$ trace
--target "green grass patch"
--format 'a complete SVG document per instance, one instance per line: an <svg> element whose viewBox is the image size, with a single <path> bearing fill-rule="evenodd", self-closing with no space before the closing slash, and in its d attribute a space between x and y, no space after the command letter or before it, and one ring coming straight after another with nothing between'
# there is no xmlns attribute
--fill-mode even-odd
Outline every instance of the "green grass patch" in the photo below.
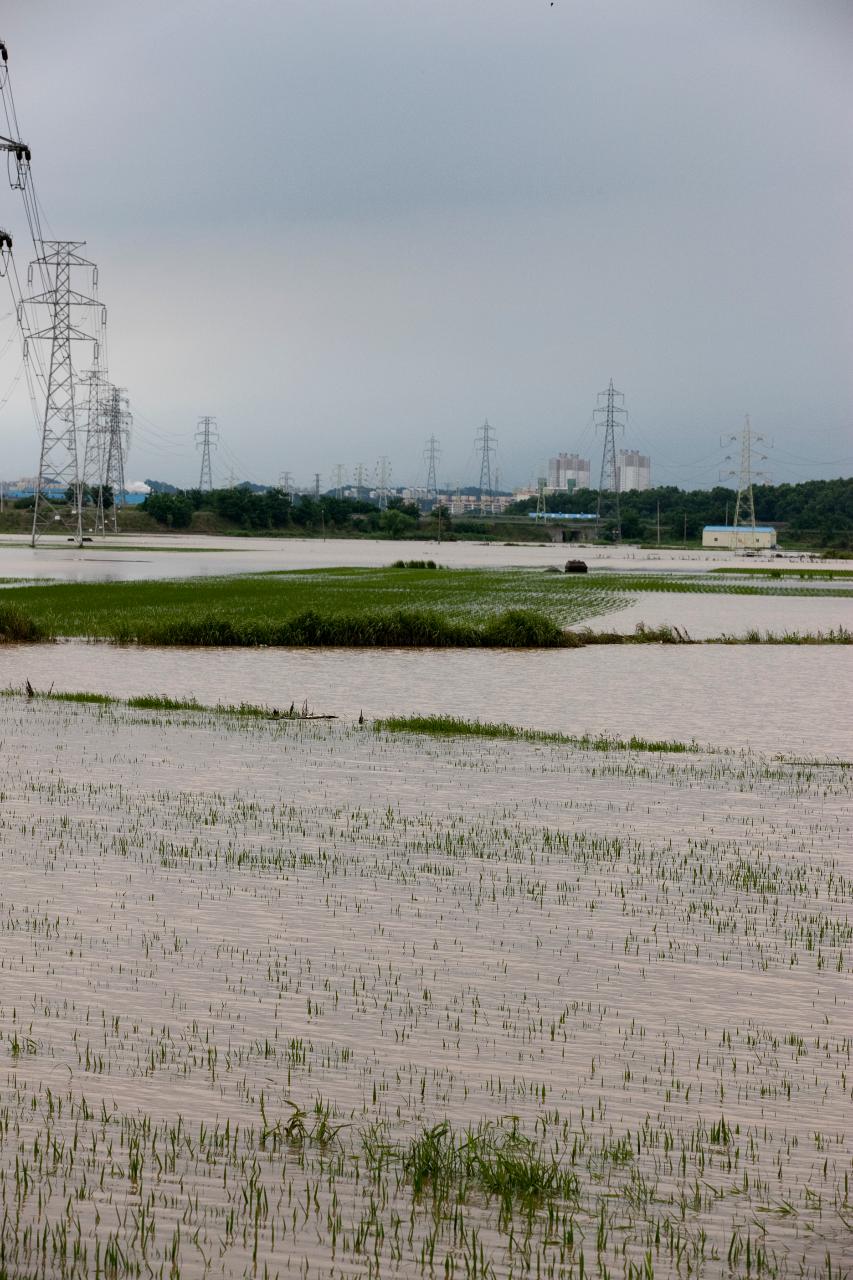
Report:
<svg viewBox="0 0 853 1280"><path fill-rule="evenodd" d="M756 628L752 628L740 636L724 634L706 642L733 645L761 644L766 645L846 645L853 643L853 631L843 627L810 633L803 633L794 631L778 633L768 631L762 632Z"/></svg>
<svg viewBox="0 0 853 1280"><path fill-rule="evenodd" d="M336 717L314 715L308 710L307 703L297 709L293 703L288 710L243 702L238 704L219 703L214 705L204 704L193 698L180 699L162 695L139 695L124 699L103 693L79 690L33 690L28 692L26 687L10 687L0 689L0 697L16 697L27 696L30 700L65 702L77 704L124 707L139 710L171 712L196 712L270 720L301 721L312 719L332 719Z"/></svg>
<svg viewBox="0 0 853 1280"><path fill-rule="evenodd" d="M132 642L156 646L232 647L237 646L334 647L491 647L528 648L561 647L567 643L565 634L553 620L528 610L511 610L478 622L455 622L434 611L401 609L385 613L324 615L311 609L287 619L237 618L221 613L198 611L117 625L111 638L123 644Z"/></svg>
<svg viewBox="0 0 853 1280"><path fill-rule="evenodd" d="M17 602L2 600L0 604L0 643L36 642L50 638L50 632L48 627Z"/></svg>
<svg viewBox="0 0 853 1280"><path fill-rule="evenodd" d="M545 1204L577 1202L580 1186L576 1173L542 1146L518 1131L515 1123L508 1129L491 1122L484 1122L457 1135L446 1122L418 1134L403 1154L403 1168L417 1198L428 1195L438 1203L463 1203L472 1189L499 1201L503 1217L516 1205L531 1211Z"/></svg>
<svg viewBox="0 0 853 1280"><path fill-rule="evenodd" d="M635 736L628 739L621 739L605 735L573 735L518 727L507 723L497 723L438 715L424 716L390 717L373 721L376 732L414 733L440 737L472 737L556 744L601 751L633 750L660 753L683 753L707 750L695 742L688 743L663 740L648 740Z"/></svg>
<svg viewBox="0 0 853 1280"><path fill-rule="evenodd" d="M719 575L732 575L771 579L788 579L795 578L806 581L811 580L830 580L837 579L844 580L853 578L853 570L843 569L804 568L791 566L782 568L754 567L722 567L711 569L711 573Z"/></svg>

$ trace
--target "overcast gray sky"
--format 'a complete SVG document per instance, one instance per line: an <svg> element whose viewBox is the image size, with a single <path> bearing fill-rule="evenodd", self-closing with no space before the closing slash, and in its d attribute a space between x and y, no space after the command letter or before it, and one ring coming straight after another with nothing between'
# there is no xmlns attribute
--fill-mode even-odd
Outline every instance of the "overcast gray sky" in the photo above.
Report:
<svg viewBox="0 0 853 1280"><path fill-rule="evenodd" d="M442 442L441 480L476 483L475 432L486 416L497 432L501 475L506 484L526 481L560 448L601 459L589 422L597 394L612 376L630 411L625 443L652 454L655 482L708 485L718 480L721 434L739 430L746 412L775 445L767 467L777 482L853 471L853 151L853 4L845 0L382 0L80 0L15 4L1 18L20 122L50 230L58 238L85 238L109 312L110 376L128 389L136 419L128 476L198 481L192 438L197 414L217 414L224 446L214 463L219 474L273 481L286 468L301 480L389 455L396 481L416 481L427 435ZM0 414L0 476L34 471L38 439L22 383ZM19 263L30 257L20 198L2 182L0 221L14 232ZM14 345L0 360L0 401L19 367Z"/></svg>

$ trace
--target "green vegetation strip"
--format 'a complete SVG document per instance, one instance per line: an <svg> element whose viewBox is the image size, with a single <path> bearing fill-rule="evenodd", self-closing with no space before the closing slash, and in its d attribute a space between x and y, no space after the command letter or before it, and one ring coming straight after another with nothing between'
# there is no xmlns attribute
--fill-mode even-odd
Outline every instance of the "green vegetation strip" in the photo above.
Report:
<svg viewBox="0 0 853 1280"><path fill-rule="evenodd" d="M526 569L484 570L430 568L427 560L424 568L340 569L176 580L111 583L34 583L4 590L0 596L0 642L35 641L64 636L163 646L509 647L514 648L578 647L587 644L682 643L690 639L676 628L639 629L636 634L576 629L588 619L628 606L641 590L707 591L741 594L829 594L835 590L777 586L755 586L723 580L650 578L627 574L569 575ZM850 643L844 632L826 636L816 635L811 643ZM809 640L788 635L776 642L805 644Z"/></svg>
<svg viewBox="0 0 853 1280"><path fill-rule="evenodd" d="M793 578L807 581L811 579L820 581L838 579L844 580L853 579L853 570L847 569L836 569L804 568L791 566L782 568L754 567L746 566L744 567L720 567L712 569L711 573L721 575L733 575L772 579Z"/></svg>
<svg viewBox="0 0 853 1280"><path fill-rule="evenodd" d="M103 706L122 706L133 709L172 712L197 712L273 720L300 721L319 718L307 714L307 709L298 711L293 708L286 711L250 703L205 705L193 698L179 699L163 695L141 695L123 699L108 694L91 691L60 690L28 691L19 687L8 687L0 690L0 697L15 697L26 696L32 700L65 702Z"/></svg>
<svg viewBox="0 0 853 1280"><path fill-rule="evenodd" d="M536 743L550 743L603 751L628 750L677 753L708 751L714 748L704 748L695 742L688 743L663 740L648 740L635 736L628 739L620 739L604 735L573 735L522 728L506 723L492 723L445 716L411 716L380 719L373 722L376 732L413 733L442 737L472 737L517 740Z"/></svg>

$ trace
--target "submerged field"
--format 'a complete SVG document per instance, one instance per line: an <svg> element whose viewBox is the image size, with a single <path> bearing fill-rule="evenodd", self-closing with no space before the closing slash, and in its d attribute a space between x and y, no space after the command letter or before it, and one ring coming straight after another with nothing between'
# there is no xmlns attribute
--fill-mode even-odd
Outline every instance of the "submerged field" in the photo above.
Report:
<svg viewBox="0 0 853 1280"><path fill-rule="evenodd" d="M853 600L852 582L748 579L725 577L615 573L567 575L530 569L387 568L383 569L337 569L164 581L31 584L3 590L0 606L22 619L21 639L30 639L33 628L46 636L80 636L155 644L228 645L284 644L289 645L543 645L559 643L559 630L611 615L651 596L676 593L680 599L726 597L732 602L748 597L767 602L813 601L814 612L830 603ZM839 630L840 611L826 627L804 615L804 631Z"/></svg>
<svg viewBox="0 0 853 1280"><path fill-rule="evenodd" d="M2 1091L0 1095L0 1276L347 1276L843 1276L851 1260L851 986L853 869L846 829L853 775L844 760L697 749L682 752L498 734L454 737L342 725L8 697L2 701L5 774L0 814Z"/></svg>

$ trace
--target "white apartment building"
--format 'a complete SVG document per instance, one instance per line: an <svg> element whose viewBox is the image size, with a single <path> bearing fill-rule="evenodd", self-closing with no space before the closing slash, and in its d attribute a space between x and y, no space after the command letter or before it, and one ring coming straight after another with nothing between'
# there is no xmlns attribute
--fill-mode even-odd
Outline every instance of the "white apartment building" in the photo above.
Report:
<svg viewBox="0 0 853 1280"><path fill-rule="evenodd" d="M651 489L651 458L636 451L623 449L618 452L617 464L619 492L624 492L633 490L640 491Z"/></svg>
<svg viewBox="0 0 853 1280"><path fill-rule="evenodd" d="M575 488L590 488L590 460L581 458L576 454L560 453L555 457L548 460L548 489L563 491Z"/></svg>

